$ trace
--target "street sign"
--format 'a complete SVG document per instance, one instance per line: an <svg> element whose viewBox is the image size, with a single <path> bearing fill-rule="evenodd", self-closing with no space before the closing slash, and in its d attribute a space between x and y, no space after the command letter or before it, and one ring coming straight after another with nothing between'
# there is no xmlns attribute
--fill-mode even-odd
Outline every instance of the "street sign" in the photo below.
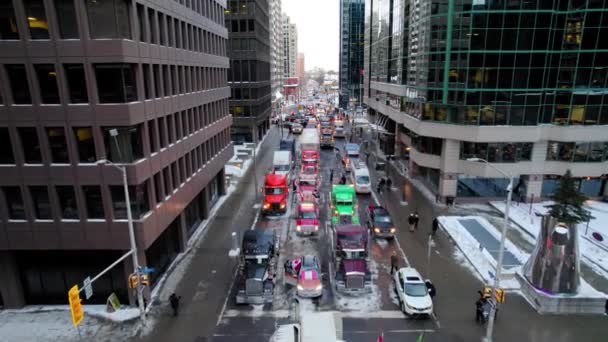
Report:
<svg viewBox="0 0 608 342"><path fill-rule="evenodd" d="M141 274L142 273L153 273L157 270L155 268L151 267L144 266L140 266L139 270Z"/></svg>
<svg viewBox="0 0 608 342"><path fill-rule="evenodd" d="M84 282L85 298L88 300L92 296L93 292L92 286L91 279L90 277L85 277L83 284Z"/></svg>
<svg viewBox="0 0 608 342"><path fill-rule="evenodd" d="M70 308L73 325L77 327L80 323L84 317L84 313L82 308L78 285L74 285L68 292L68 297Z"/></svg>

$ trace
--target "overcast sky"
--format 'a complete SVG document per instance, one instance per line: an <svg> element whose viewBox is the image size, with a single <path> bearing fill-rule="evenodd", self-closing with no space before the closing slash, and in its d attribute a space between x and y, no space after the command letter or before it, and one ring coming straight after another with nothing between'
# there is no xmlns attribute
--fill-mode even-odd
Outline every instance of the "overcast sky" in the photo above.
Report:
<svg viewBox="0 0 608 342"><path fill-rule="evenodd" d="M289 16L292 22L296 22L298 33L298 51L305 54L305 69L310 70L317 66L329 70L338 71L339 55L339 0L282 0L282 6L283 12Z"/></svg>

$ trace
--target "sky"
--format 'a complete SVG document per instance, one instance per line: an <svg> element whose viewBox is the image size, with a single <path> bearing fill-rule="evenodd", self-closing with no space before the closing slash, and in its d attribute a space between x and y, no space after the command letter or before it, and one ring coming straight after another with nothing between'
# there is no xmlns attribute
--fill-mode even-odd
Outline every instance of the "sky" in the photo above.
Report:
<svg viewBox="0 0 608 342"><path fill-rule="evenodd" d="M305 70L311 70L315 67L321 67L327 70L331 70L338 71L339 57L339 0L282 0L282 9L290 18L291 22L295 22L297 26L298 36L298 52L305 53Z"/></svg>

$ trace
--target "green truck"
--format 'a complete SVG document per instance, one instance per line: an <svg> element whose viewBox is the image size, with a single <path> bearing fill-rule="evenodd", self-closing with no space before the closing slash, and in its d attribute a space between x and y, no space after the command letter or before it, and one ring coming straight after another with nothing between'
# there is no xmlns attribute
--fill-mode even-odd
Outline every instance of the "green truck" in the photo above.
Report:
<svg viewBox="0 0 608 342"><path fill-rule="evenodd" d="M359 224L359 220L357 212L356 197L355 189L353 185L333 185L331 196L332 225L353 224Z"/></svg>

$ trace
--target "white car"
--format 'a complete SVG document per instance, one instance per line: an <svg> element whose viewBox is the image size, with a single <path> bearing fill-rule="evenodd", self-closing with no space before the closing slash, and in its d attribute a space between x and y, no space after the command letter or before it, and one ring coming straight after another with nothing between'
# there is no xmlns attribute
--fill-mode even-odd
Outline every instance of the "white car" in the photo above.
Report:
<svg viewBox="0 0 608 342"><path fill-rule="evenodd" d="M424 315L429 316L433 314L433 303L427 287L424 280L420 275L418 271L411 267L400 268L393 276L393 279L399 302L401 311L408 315Z"/></svg>

